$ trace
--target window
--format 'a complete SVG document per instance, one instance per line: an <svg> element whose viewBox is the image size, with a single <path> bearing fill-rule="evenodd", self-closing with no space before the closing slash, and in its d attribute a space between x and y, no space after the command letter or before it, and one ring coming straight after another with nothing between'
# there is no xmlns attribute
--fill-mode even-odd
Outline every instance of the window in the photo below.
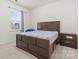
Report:
<svg viewBox="0 0 79 59"><path fill-rule="evenodd" d="M21 24L22 18L22 16L21 11L16 10L12 9L10 13L10 18L11 30L14 31L21 30L21 29L22 25L21 27L22 22Z"/></svg>

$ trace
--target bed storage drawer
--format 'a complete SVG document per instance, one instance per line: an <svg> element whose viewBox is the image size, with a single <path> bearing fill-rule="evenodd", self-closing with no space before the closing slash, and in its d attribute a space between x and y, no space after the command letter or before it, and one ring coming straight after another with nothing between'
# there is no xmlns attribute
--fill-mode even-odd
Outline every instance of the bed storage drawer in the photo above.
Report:
<svg viewBox="0 0 79 59"><path fill-rule="evenodd" d="M29 45L29 50L30 50L40 55L45 57L49 56L49 51L46 50L40 47L37 47L33 45Z"/></svg>
<svg viewBox="0 0 79 59"><path fill-rule="evenodd" d="M34 45L36 45L36 39L32 37L28 37L29 41L29 44Z"/></svg>
<svg viewBox="0 0 79 59"><path fill-rule="evenodd" d="M16 45L19 45L21 47L27 48L27 42L29 41L26 40L26 36L20 35L16 35Z"/></svg>
<svg viewBox="0 0 79 59"><path fill-rule="evenodd" d="M22 35L16 35L16 39L18 40L15 41L20 40L21 40L22 36L21 38Z"/></svg>
<svg viewBox="0 0 79 59"><path fill-rule="evenodd" d="M49 40L46 40L41 39L37 40L37 46L43 48L48 49L49 45Z"/></svg>

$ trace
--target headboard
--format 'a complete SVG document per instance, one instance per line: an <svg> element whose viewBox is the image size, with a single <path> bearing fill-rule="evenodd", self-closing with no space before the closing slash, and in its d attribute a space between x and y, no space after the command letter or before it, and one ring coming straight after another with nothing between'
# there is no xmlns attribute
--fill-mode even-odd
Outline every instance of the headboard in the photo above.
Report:
<svg viewBox="0 0 79 59"><path fill-rule="evenodd" d="M39 22L37 25L37 30L41 30L52 31L58 31L60 34L60 21L52 21L50 22Z"/></svg>

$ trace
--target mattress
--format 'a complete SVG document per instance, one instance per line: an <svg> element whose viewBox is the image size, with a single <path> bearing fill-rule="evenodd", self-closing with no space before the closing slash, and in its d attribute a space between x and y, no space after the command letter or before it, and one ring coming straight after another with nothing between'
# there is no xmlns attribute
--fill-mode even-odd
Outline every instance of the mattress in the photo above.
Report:
<svg viewBox="0 0 79 59"><path fill-rule="evenodd" d="M58 32L56 31L45 31L37 30L39 31L34 31L24 32L18 33L16 34L24 35L28 36L33 37L44 39L49 40L50 44L52 44L58 37Z"/></svg>

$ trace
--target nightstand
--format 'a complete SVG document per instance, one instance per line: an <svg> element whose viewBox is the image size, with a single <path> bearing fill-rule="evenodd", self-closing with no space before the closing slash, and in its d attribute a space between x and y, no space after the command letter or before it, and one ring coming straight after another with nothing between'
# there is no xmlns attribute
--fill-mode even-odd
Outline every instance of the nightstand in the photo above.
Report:
<svg viewBox="0 0 79 59"><path fill-rule="evenodd" d="M61 33L60 36L60 45L61 45L73 48L77 49L77 35L75 34L69 34Z"/></svg>

